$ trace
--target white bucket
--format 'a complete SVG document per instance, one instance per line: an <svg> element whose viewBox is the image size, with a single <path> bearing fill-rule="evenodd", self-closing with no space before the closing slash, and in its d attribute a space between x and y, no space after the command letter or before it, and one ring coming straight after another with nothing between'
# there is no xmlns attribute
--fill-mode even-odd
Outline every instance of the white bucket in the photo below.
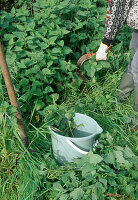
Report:
<svg viewBox="0 0 138 200"><path fill-rule="evenodd" d="M64 165L64 163L68 163L73 162L74 159L83 157L85 155L95 146L96 142L97 135L101 134L103 130L98 124L95 120L90 117L83 114L77 113L75 113L75 115L74 120L77 126L80 126L73 132L74 136L75 137L67 137L60 135L56 133L49 127L50 133L51 131L52 147L54 156L58 163Z"/></svg>

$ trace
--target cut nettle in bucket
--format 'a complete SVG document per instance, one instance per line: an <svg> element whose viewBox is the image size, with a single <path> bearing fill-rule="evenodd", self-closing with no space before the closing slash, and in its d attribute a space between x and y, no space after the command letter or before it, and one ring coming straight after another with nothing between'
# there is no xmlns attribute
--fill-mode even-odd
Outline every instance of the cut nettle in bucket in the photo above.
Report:
<svg viewBox="0 0 138 200"><path fill-rule="evenodd" d="M67 109L65 106L61 105L54 104L47 107L46 112L46 117L49 122L49 125L51 129L60 135L68 137L74 137L73 130L74 132L74 129L78 128L78 125L77 126L74 120L75 113L75 109L73 108ZM79 126L83 126L83 123L82 125L80 124Z"/></svg>

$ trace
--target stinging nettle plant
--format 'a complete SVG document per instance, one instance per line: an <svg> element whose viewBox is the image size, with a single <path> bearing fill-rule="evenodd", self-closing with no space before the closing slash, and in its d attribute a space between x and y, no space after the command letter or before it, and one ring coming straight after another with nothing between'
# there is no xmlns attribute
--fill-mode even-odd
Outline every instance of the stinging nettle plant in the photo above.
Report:
<svg viewBox="0 0 138 200"><path fill-rule="evenodd" d="M75 123L74 120L75 113L75 109L73 108L69 108L71 109L64 107L66 106L54 104L47 107L46 108L43 112L43 117L44 115L45 119L48 123L51 129L57 133L63 136L70 137L74 137L73 131L78 127Z"/></svg>
<svg viewBox="0 0 138 200"><path fill-rule="evenodd" d="M43 110L45 106L51 104L52 100L50 95L55 93L62 94L67 91L71 91L74 81L77 88L82 83L78 81L75 71L76 67L76 61L81 55L87 51L96 49L98 47L102 34L102 30L98 28L97 24L100 23L101 25L105 22L96 17L98 13L105 13L105 3L99 0L95 1L87 1L87 5L84 0L80 1L72 0L61 1L49 0L46 2L37 0L28 6L27 2L23 1L18 9L12 8L11 12L2 11L0 25L2 29L1 34L3 38L3 42L5 47L7 62L11 72L13 78L16 91L19 95L22 107L22 111L26 113L30 104L32 105L32 111L37 101L37 106L38 110ZM93 35L97 35L95 39ZM62 99L62 95L60 95L60 99Z"/></svg>

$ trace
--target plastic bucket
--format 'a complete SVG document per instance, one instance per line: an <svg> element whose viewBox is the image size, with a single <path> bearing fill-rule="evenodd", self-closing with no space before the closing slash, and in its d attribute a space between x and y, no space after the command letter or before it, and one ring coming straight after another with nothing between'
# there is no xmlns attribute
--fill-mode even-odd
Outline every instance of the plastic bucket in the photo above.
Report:
<svg viewBox="0 0 138 200"><path fill-rule="evenodd" d="M74 122L75 120L76 125L80 125L79 126L78 128L74 130L73 135L74 133L74 137L68 137L62 136L56 133L49 127L50 133L51 131L52 147L54 156L57 162L61 164L62 165L64 165L64 163L68 163L73 162L74 159L83 157L85 155L95 146L96 142L97 135L101 134L103 130L98 124L95 120L90 117L83 114L77 113L75 113Z"/></svg>

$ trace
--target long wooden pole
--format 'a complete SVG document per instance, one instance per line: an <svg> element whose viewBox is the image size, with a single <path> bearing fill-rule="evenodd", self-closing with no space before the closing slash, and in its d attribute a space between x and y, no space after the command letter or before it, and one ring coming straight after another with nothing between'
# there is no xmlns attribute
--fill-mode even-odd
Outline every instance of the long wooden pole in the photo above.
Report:
<svg viewBox="0 0 138 200"><path fill-rule="evenodd" d="M22 141L22 142L27 149L29 145L28 139L24 125L20 109L15 93L15 92L12 82L9 71L6 61L6 59L4 55L4 51L3 53L1 42L0 44L0 65L2 73L5 83L9 97L11 104L12 105L16 107L17 109L17 113L16 111L15 115L17 119L17 123L19 130L19 135Z"/></svg>

